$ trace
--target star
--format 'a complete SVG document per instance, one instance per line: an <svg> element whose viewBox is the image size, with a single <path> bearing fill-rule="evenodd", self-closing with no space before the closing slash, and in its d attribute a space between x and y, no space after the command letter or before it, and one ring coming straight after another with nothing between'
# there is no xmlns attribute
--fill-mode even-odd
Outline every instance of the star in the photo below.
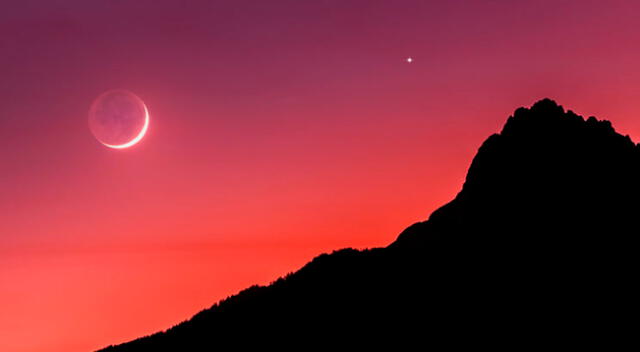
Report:
<svg viewBox="0 0 640 352"><path fill-rule="evenodd" d="M408 57L407 59L406 57L406 62L408 63L412 63L413 59L412 57Z"/></svg>

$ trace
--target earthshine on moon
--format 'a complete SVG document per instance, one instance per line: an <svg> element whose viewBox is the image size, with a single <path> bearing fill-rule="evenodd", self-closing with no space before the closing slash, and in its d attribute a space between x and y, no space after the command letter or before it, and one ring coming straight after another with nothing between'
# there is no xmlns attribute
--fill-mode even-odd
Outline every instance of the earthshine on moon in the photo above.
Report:
<svg viewBox="0 0 640 352"><path fill-rule="evenodd" d="M89 127L94 136L99 142L107 147L117 149L122 149L130 147L138 143L144 136L148 128L149 122L149 114L147 108L142 100L134 94L125 90L112 90L104 93L97 97L92 104L89 111Z"/></svg>

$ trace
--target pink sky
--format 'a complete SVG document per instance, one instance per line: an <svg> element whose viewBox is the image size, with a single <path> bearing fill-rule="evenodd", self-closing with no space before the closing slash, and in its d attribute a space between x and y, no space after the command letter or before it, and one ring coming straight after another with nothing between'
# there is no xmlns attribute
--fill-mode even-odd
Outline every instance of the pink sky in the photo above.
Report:
<svg viewBox="0 0 640 352"><path fill-rule="evenodd" d="M640 69L640 28L636 25L640 6L636 2L597 1L348 1L134 1L23 1L6 4L0 14L0 93L4 97L0 111L0 351L87 351L170 327L220 299L255 283L265 284L303 265L317 254L343 247L369 247L389 244L408 225L427 218L430 212L454 197L461 186L470 161L484 139L498 130L514 110L548 96L578 113L611 120L619 132L640 140ZM87 127L87 111L94 98L108 89L128 89L143 98L152 119L146 138L133 148L117 151L100 146Z"/></svg>

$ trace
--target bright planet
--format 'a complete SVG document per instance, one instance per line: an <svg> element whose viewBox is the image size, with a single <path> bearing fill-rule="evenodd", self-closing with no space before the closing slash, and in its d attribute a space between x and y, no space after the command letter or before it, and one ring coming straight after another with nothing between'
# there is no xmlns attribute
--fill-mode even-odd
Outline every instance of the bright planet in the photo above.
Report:
<svg viewBox="0 0 640 352"><path fill-rule="evenodd" d="M147 108L142 100L133 93L125 90L118 89L108 91L97 97L91 105L88 120L90 130L98 141L106 147L117 149L122 149L130 147L140 142L146 133L149 125L149 114Z"/></svg>

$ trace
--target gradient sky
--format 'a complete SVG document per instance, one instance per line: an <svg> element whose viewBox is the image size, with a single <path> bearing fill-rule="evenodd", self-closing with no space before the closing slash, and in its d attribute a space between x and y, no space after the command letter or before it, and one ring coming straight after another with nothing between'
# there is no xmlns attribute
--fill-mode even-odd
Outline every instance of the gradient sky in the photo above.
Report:
<svg viewBox="0 0 640 352"><path fill-rule="evenodd" d="M388 245L408 225L427 218L430 212L454 197L461 186L468 166L482 140L499 130L513 110L547 96L578 113L611 120L619 132L640 140L640 50L639 3L632 1L294 1L146 1L22 0L3 4L0 14L0 336L0 351L87 351L167 328L221 299L254 283L265 284L301 266L317 254L343 247L370 247ZM142 143L125 150L112 150L98 144L87 127L87 113L92 100L107 89L130 89L147 103L152 121Z"/></svg>

